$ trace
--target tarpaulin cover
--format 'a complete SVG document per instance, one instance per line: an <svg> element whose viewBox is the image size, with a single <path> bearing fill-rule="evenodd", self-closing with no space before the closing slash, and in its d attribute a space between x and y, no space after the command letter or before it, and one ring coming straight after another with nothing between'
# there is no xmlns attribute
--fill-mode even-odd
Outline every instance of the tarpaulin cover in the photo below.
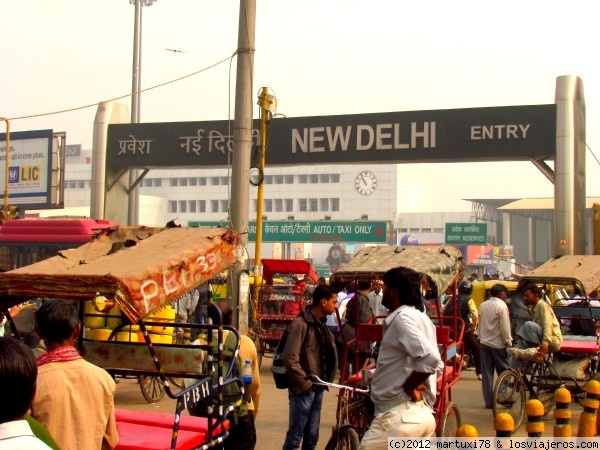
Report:
<svg viewBox="0 0 600 450"><path fill-rule="evenodd" d="M441 246L374 246L366 247L358 252L351 261L331 276L331 281L338 281L349 282L361 280L370 281L381 278L383 274L389 270L400 266L407 267L430 276L436 284L440 294L450 286L462 268L463 256L456 247L443 245Z"/></svg>
<svg viewBox="0 0 600 450"><path fill-rule="evenodd" d="M571 284L576 285L578 281L586 294L590 294L592 291L600 286L600 255L566 255L554 258L546 262L522 278L536 283L557 284Z"/></svg>
<svg viewBox="0 0 600 450"><path fill-rule="evenodd" d="M273 275L278 274L308 274L311 279L316 283L319 277L309 262L305 260L279 259L262 259L263 269L263 278L267 284L273 284Z"/></svg>
<svg viewBox="0 0 600 450"><path fill-rule="evenodd" d="M238 235L226 228L151 228L139 227L120 227L115 230L110 230L93 241L74 249L60 251L59 255L28 266L0 274L0 308L6 308L31 298L44 297L89 300L99 294L116 301L123 312L133 321L146 316L162 306L171 302L234 264Z"/></svg>

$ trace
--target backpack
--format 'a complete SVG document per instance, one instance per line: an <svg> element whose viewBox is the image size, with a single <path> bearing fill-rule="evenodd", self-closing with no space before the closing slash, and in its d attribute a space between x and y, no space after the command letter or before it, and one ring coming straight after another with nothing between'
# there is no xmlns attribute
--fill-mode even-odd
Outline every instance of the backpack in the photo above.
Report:
<svg viewBox="0 0 600 450"><path fill-rule="evenodd" d="M589 306L586 301L582 301L571 304L570 306L574 307L578 307L582 308L582 314L577 313L572 316L570 327L574 335L592 336L596 336L596 331L594 321L591 317L591 312L588 310ZM588 315L588 318L583 317Z"/></svg>
<svg viewBox="0 0 600 450"><path fill-rule="evenodd" d="M290 385L289 377L285 366L283 362L283 354L289 333L290 324L284 331L281 338L274 351L271 370L275 384L277 389L288 389ZM303 347L308 333L308 329L304 338Z"/></svg>
<svg viewBox="0 0 600 450"><path fill-rule="evenodd" d="M232 378L226 378L231 366L234 353L236 349L236 336L234 332L229 332L223 344L223 360L222 375L224 382ZM233 382L223 386L223 400L222 404L224 409L234 405L240 400L240 388L237 382ZM217 395L215 391L213 396L204 399L197 404L192 408L188 408L188 412L194 416L206 417L208 413L208 403L212 397L212 405L214 409L217 405ZM249 389L245 389L244 396L240 405L234 411L234 417L237 424L237 416L244 416L248 414L248 403L250 399ZM235 366L231 373L231 377L242 377L242 366L239 353L235 359ZM215 388L218 384L218 374L216 362L213 362L212 384ZM212 349L215 359L218 354L218 339L214 338L212 341ZM208 374L208 364L206 360L203 363L203 372Z"/></svg>
<svg viewBox="0 0 600 450"><path fill-rule="evenodd" d="M460 294L457 299L458 317L462 318L465 322L466 330L472 331L472 319L469 307L470 296L462 294ZM444 317L454 316L454 308L453 299L450 299L448 304L445 310Z"/></svg>

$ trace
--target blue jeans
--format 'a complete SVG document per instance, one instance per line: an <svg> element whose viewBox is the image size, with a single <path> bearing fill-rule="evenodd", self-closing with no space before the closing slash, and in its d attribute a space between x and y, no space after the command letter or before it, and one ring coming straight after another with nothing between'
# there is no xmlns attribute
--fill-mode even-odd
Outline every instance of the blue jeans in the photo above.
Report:
<svg viewBox="0 0 600 450"><path fill-rule="evenodd" d="M295 450L299 448L302 441L302 450L315 450L316 448L319 436L320 417L323 395L323 391L316 391L312 390L301 394L295 395L288 391L289 402L290 406L289 413L289 425L285 441L283 446L283 450Z"/></svg>
<svg viewBox="0 0 600 450"><path fill-rule="evenodd" d="M482 383L482 389L485 405L488 409L492 408L493 403L494 371L499 375L505 370L509 369L510 365L505 348L494 348L481 343L480 347L481 357Z"/></svg>

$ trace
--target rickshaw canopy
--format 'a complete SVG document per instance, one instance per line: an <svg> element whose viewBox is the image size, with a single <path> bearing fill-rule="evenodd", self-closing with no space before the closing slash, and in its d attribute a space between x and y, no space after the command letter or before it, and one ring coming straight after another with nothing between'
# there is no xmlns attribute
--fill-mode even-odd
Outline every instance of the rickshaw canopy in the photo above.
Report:
<svg viewBox="0 0 600 450"><path fill-rule="evenodd" d="M366 247L359 251L351 261L331 276L330 281L349 282L362 280L369 281L379 279L390 269L402 266L430 276L435 283L440 294L449 287L462 269L463 256L458 249L452 246L441 245L443 246L372 246Z"/></svg>
<svg viewBox="0 0 600 450"><path fill-rule="evenodd" d="M263 278L268 285L273 284L273 276L276 274L308 274L311 279L316 283L319 277L309 262L305 260L279 259L262 259L263 269Z"/></svg>
<svg viewBox="0 0 600 450"><path fill-rule="evenodd" d="M139 226L110 229L92 241L74 249L60 251L58 255L34 264L0 274L0 309L5 309L29 299L43 297L55 297L77 300L89 300L98 295L115 300L122 311L134 322L178 298L234 264L238 235L227 228L190 228L186 227L166 228L154 228Z"/></svg>
<svg viewBox="0 0 600 450"><path fill-rule="evenodd" d="M589 295L594 290L600 286L600 255L564 255L549 260L523 277L522 280L527 280L536 283L559 284L565 284L580 285L582 292Z"/></svg>

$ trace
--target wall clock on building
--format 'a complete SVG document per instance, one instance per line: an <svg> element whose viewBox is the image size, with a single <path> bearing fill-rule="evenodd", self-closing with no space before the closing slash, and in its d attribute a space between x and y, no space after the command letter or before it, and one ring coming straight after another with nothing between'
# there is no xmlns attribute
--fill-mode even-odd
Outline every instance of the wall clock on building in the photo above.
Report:
<svg viewBox="0 0 600 450"><path fill-rule="evenodd" d="M361 171L357 176L355 180L355 189L362 195L368 195L372 194L375 190L377 185L377 181L376 177L372 172L368 171Z"/></svg>

